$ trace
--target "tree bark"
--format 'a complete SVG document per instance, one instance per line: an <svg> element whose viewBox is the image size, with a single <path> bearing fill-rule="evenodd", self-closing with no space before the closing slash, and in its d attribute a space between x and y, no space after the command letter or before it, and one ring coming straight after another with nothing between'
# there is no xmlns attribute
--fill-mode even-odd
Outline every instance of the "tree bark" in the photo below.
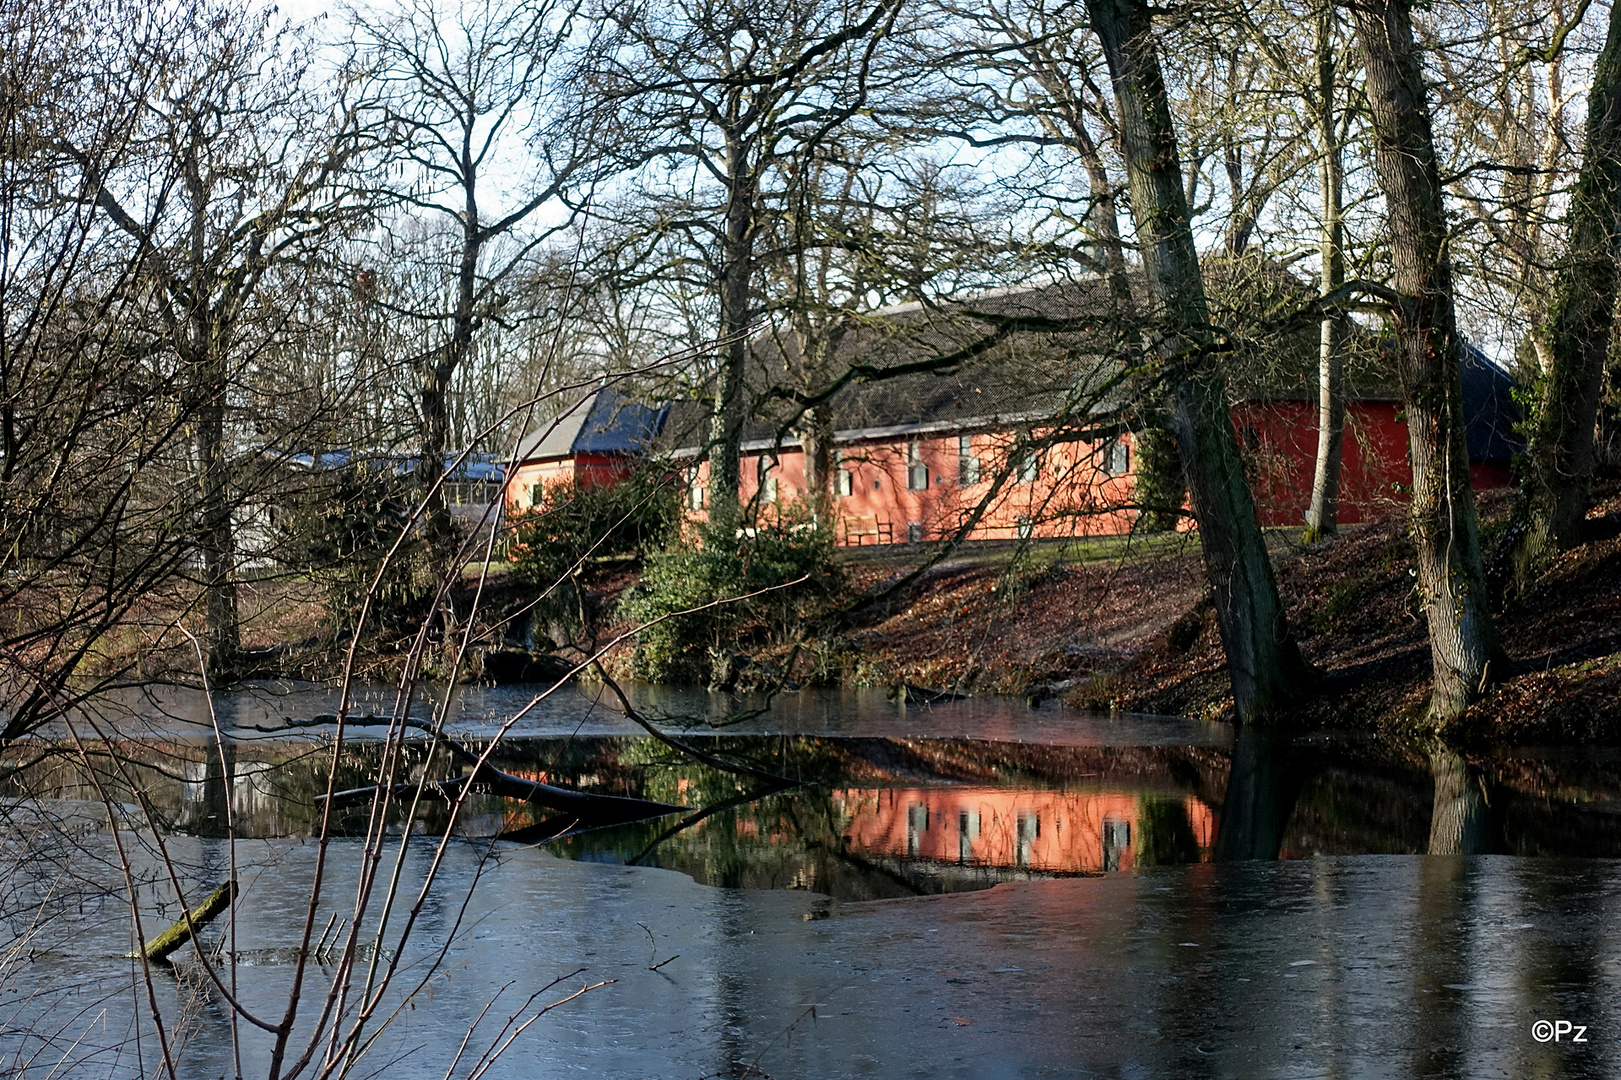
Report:
<svg viewBox="0 0 1621 1080"><path fill-rule="evenodd" d="M175 342L194 370L194 390L198 399L196 437L198 497L198 546L202 557L205 619L204 641L207 674L212 684L230 681L239 673L241 651L231 491L231 465L225 425L229 384L226 358L222 352L228 333L229 310L215 310L219 282L213 277L213 252L209 250L209 188L193 153L186 154L184 178L189 191L191 215L187 272L195 292L180 337L189 332L190 342Z"/></svg>
<svg viewBox="0 0 1621 1080"><path fill-rule="evenodd" d="M1142 423L1134 433L1137 460L1133 483L1139 509L1136 530L1147 533L1168 532L1176 527L1186 492L1174 433L1165 426L1164 407L1139 388ZM1114 316L1128 337L1122 344L1129 365L1135 366L1141 362L1142 345L1136 301L1132 293L1114 190L1098 150L1077 118L1073 140L1087 170L1094 201L1091 217L1098 236Z"/></svg>
<svg viewBox="0 0 1621 1080"><path fill-rule="evenodd" d="M1116 98L1121 142L1150 298L1163 322L1156 343L1165 365L1171 428L1175 435L1199 527L1207 579L1213 592L1239 719L1276 720L1292 703L1304 683L1307 670L1288 629L1226 404L1225 378L1212 353L1208 311L1192 235L1177 145L1162 74L1154 47L1150 12L1143 0L1087 0L1092 24L1104 49Z"/></svg>
<svg viewBox="0 0 1621 1080"><path fill-rule="evenodd" d="M1543 336L1548 354L1545 382L1537 408L1514 541L1513 568L1517 586L1526 586L1557 552L1578 542L1588 506L1588 491L1594 460L1594 434L1613 323L1618 281L1617 260L1621 253L1621 73L1621 7L1612 7L1605 43L1594 68L1590 92L1583 161L1570 206L1568 248L1556 272L1552 307Z"/></svg>
<svg viewBox="0 0 1621 1080"><path fill-rule="evenodd" d="M1393 263L1393 286L1403 299L1395 316L1399 375L1404 397L1413 481L1409 522L1428 622L1434 676L1429 716L1436 722L1456 717L1484 689L1494 648L1475 502L1471 486L1460 378L1463 348L1456 325L1441 184L1408 0L1370 0L1351 9L1366 61L1366 84L1375 135L1376 166L1387 203Z"/></svg>
<svg viewBox="0 0 1621 1080"><path fill-rule="evenodd" d="M199 526L204 577L206 626L204 639L208 673L212 683L228 681L239 673L241 650L235 564L234 527L231 516L230 471L224 430L226 384L216 361L210 360L203 393L207 396L198 413L198 459L200 487Z"/></svg>
<svg viewBox="0 0 1621 1080"><path fill-rule="evenodd" d="M454 564L461 542L448 505L444 482L446 456L450 448L449 392L452 379L471 351L477 324L478 267L485 239L476 192L477 164L473 159L469 128L465 131L460 165L465 209L462 218L462 244L457 269L457 287L449 339L426 359L421 392L422 448L415 475L424 493L423 533L435 577L441 581L458 572Z"/></svg>
<svg viewBox="0 0 1621 1080"><path fill-rule="evenodd" d="M1343 315L1325 312L1320 328L1319 389L1319 432L1312 491L1303 539L1309 544L1336 534L1342 459L1345 405L1341 346ZM1329 5L1320 18L1318 32L1318 128L1323 151L1319 169L1322 203L1320 248L1320 294L1326 296L1345 283L1343 240L1343 161L1334 109L1335 61L1333 50L1333 7Z"/></svg>
<svg viewBox="0 0 1621 1080"><path fill-rule="evenodd" d="M728 202L726 207L719 274L721 352L717 369L711 422L710 453L711 521L718 524L737 515L740 490L741 440L745 409L745 384L754 269L754 243L756 234L758 181L749 159L749 147L742 138L728 138Z"/></svg>
<svg viewBox="0 0 1621 1080"><path fill-rule="evenodd" d="M834 431L830 406L823 404L812 408L803 418L799 436L803 453L805 486L807 498L818 521L831 523L835 518L834 510L837 494L833 487L834 461Z"/></svg>

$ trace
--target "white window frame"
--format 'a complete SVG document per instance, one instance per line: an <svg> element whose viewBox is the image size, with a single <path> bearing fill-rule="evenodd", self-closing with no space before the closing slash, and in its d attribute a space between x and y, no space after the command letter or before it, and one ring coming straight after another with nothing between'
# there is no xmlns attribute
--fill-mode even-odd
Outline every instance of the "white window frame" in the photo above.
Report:
<svg viewBox="0 0 1621 1080"><path fill-rule="evenodd" d="M930 481L927 466L922 460L921 445L916 439L908 443L907 452L907 490L912 491L923 491L929 488Z"/></svg>
<svg viewBox="0 0 1621 1080"><path fill-rule="evenodd" d="M968 487L980 483L981 479L980 459L973 454L972 435L965 434L958 437L958 487Z"/></svg>

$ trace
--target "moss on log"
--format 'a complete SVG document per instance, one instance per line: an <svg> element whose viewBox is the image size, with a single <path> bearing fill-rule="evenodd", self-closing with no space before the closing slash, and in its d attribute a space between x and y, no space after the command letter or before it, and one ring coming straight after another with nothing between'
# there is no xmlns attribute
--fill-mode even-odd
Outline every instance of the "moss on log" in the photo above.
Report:
<svg viewBox="0 0 1621 1080"><path fill-rule="evenodd" d="M191 939L195 930L199 930L228 908L235 894L236 882L232 880L216 889L199 905L191 910L188 916L184 915L166 930L148 942L144 950L145 960L152 962L165 962L167 957ZM130 958L138 958L144 954L138 952L128 954Z"/></svg>

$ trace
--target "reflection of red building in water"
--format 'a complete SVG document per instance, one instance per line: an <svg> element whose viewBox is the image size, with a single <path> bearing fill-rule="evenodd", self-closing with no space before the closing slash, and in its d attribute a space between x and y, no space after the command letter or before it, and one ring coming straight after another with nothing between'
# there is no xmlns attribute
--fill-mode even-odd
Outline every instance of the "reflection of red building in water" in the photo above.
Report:
<svg viewBox="0 0 1621 1080"><path fill-rule="evenodd" d="M852 789L833 792L833 801L846 814L845 843L863 854L920 858L963 864L1075 873L1130 869L1142 839L1141 799L1136 793L1015 790L1000 788L935 788L927 789ZM1209 851L1215 833L1212 809L1191 795L1180 800L1201 855Z"/></svg>

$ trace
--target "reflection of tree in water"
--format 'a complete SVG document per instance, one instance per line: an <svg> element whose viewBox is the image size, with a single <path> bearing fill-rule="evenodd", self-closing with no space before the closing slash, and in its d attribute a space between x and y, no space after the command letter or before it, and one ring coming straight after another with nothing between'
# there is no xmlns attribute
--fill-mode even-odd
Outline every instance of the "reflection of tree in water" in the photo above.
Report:
<svg viewBox="0 0 1621 1080"><path fill-rule="evenodd" d="M1200 849L1185 801L1156 794L1143 794L1138 798L1136 866L1149 866L1199 862Z"/></svg>
<svg viewBox="0 0 1621 1080"><path fill-rule="evenodd" d="M1276 859L1281 849L1285 831L1302 783L1300 770L1288 753L1286 740L1269 728L1243 724L1236 731L1231 765L1216 844L1217 860Z"/></svg>
<svg viewBox="0 0 1621 1080"><path fill-rule="evenodd" d="M1432 749L1430 760L1434 786L1434 798L1428 850L1431 855L1467 855L1491 853L1503 850L1501 831L1481 770L1456 751L1438 744Z"/></svg>
<svg viewBox="0 0 1621 1080"><path fill-rule="evenodd" d="M1415 965L1412 1003L1414 1040L1412 1074L1416 1076L1468 1076L1466 1053L1468 995L1455 988L1472 984L1474 952L1473 921L1468 916L1478 908L1478 868L1462 858L1425 858L1421 871L1412 950Z"/></svg>

